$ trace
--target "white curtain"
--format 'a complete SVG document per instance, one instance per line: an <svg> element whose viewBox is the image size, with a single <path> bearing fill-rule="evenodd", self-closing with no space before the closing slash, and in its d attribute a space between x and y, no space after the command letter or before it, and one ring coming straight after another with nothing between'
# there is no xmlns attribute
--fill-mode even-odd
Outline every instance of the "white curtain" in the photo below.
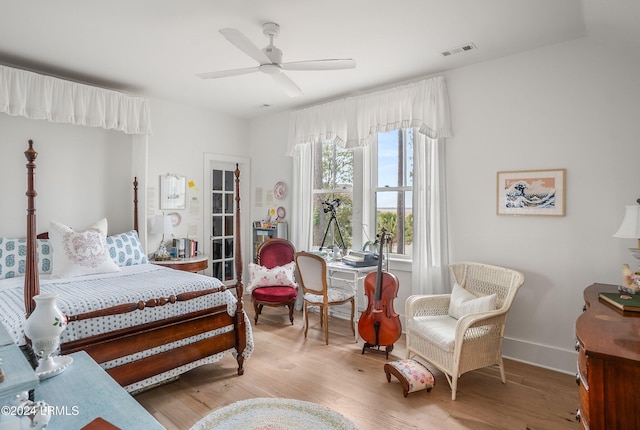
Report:
<svg viewBox="0 0 640 430"><path fill-rule="evenodd" d="M292 219L296 220L291 229L291 239L299 250L308 250L311 248L312 234L312 184L313 180L312 163L312 145L299 145L296 149L294 159L293 177L296 179L292 195Z"/></svg>
<svg viewBox="0 0 640 430"><path fill-rule="evenodd" d="M295 111L291 114L287 155L292 156L297 145L302 145L329 140L334 140L348 147L357 147L366 145L370 137L379 132L411 127L418 128L419 132L431 138L437 139L451 136L448 96L444 77L437 77L389 89L343 99Z"/></svg>
<svg viewBox="0 0 640 430"><path fill-rule="evenodd" d="M448 96L444 77L435 77L406 85L339 100L295 111L291 114L287 155L294 156L294 178L296 182L293 210L297 221L292 227L292 239L300 249L309 249L311 244L311 174L311 143L331 140L352 148L366 146L377 133L402 128L416 127L414 151L414 213L419 214L414 220L412 280L412 293L417 294L449 292L448 257L444 160L444 138L451 136Z"/></svg>
<svg viewBox="0 0 640 430"><path fill-rule="evenodd" d="M32 119L43 119L53 122L61 122L92 127L118 130L128 134L151 134L149 105L146 99L127 96L118 92L81 84L0 65L0 112L15 116L22 116Z"/></svg>
<svg viewBox="0 0 640 430"><path fill-rule="evenodd" d="M432 139L420 134L414 134L416 140L414 144L413 207L414 214L420 214L414 217L413 236L412 294L435 294L450 293L448 259L448 236L446 202L445 169L445 150L444 139Z"/></svg>

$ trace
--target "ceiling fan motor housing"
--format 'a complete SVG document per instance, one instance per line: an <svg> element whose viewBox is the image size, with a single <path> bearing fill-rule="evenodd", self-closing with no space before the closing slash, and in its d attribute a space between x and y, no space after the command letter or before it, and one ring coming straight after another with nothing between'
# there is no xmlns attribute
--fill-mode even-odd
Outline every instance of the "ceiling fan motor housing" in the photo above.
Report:
<svg viewBox="0 0 640 430"><path fill-rule="evenodd" d="M281 64L282 62L282 51L278 48L272 45L270 45L266 47L262 49L262 50L272 63Z"/></svg>

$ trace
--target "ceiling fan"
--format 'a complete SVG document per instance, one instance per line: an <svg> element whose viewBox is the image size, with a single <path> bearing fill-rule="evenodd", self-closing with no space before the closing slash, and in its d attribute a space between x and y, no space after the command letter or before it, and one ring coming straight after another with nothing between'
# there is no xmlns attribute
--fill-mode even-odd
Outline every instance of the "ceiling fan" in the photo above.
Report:
<svg viewBox="0 0 640 430"><path fill-rule="evenodd" d="M278 23L268 22L263 25L263 34L270 39L269 45L261 50L237 29L229 28L220 29L220 33L239 49L258 62L259 66L254 67L196 74L203 79L219 78L256 72L262 72L272 76L274 80L285 92L288 96L293 97L302 95L301 89L282 71L287 70L307 71L324 70L334 70L355 68L355 59L334 59L314 60L282 63L282 51L273 45L273 39L279 35L280 29Z"/></svg>

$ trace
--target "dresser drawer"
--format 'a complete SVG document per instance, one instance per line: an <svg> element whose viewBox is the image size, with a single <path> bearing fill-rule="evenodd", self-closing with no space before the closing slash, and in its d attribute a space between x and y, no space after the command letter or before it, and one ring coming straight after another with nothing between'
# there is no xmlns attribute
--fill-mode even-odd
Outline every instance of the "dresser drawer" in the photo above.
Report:
<svg viewBox="0 0 640 430"><path fill-rule="evenodd" d="M581 384L579 390L580 412L580 420L584 428L589 428L590 417L589 412L589 391L585 386Z"/></svg>
<svg viewBox="0 0 640 430"><path fill-rule="evenodd" d="M587 391L589 390L588 379L588 363L586 355L584 349L580 344L578 352L578 365L577 363L578 370L578 376L580 380L581 385L583 385Z"/></svg>

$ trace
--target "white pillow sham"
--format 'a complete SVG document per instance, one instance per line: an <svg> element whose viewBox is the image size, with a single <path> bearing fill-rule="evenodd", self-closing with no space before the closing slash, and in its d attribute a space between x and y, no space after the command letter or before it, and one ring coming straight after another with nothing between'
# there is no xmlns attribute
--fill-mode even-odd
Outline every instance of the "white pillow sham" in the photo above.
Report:
<svg viewBox="0 0 640 430"><path fill-rule="evenodd" d="M77 232L62 223L51 221L49 235L53 251L53 259L52 278L67 278L92 274L116 272L121 270L114 260L110 257L106 242L107 220L103 219L92 225L82 232Z"/></svg>

